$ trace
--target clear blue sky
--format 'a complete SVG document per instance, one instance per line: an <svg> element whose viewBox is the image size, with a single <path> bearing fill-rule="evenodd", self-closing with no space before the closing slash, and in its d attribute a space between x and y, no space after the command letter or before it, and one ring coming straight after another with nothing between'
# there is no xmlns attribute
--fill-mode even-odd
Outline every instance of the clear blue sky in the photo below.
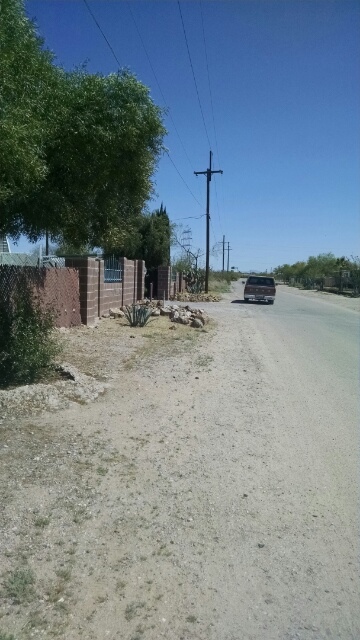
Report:
<svg viewBox="0 0 360 640"><path fill-rule="evenodd" d="M165 121L168 133L165 143L175 167L166 155L162 158L155 176L157 198L148 204L152 210L163 202L172 220L191 228L193 249L205 247L205 217L206 199L206 180L204 176L195 177L193 172L207 170L209 159L209 139L213 153L213 169L223 169L223 175L215 176L211 184L211 244L221 241L224 234L231 247L230 267L264 270L282 263L305 259L310 255L331 251L338 255L359 254L360 204L360 2L349 0L202 0L182 0L179 7L177 0L88 0L89 5L122 66L130 69L150 89L153 101L170 109ZM34 18L48 48L55 53L57 63L69 69L88 61L88 71L106 74L117 71L118 65L83 0L32 0L25 3L28 16ZM182 14L198 91L197 95L182 24ZM214 268L222 266L220 254L210 262Z"/></svg>

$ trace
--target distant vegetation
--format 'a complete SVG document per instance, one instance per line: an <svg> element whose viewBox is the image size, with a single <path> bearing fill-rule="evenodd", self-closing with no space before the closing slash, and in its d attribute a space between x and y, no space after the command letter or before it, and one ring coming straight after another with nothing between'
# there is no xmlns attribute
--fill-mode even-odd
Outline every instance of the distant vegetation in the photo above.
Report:
<svg viewBox="0 0 360 640"><path fill-rule="evenodd" d="M344 256L338 257L331 253L324 253L317 256L310 256L306 262L297 262L291 265L286 264L276 267L273 272L276 279L284 281L286 283L310 289L316 288L333 290L337 292L348 292L358 296L360 292L360 257L354 257L348 258Z"/></svg>

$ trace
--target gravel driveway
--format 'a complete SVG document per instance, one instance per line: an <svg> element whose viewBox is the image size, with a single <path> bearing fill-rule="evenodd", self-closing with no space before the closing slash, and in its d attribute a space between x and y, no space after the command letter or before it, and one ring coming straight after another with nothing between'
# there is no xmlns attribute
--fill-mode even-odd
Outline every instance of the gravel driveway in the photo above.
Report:
<svg viewBox="0 0 360 640"><path fill-rule="evenodd" d="M84 330L68 338L75 365L106 380L108 390L92 404L71 403L67 408L3 425L5 449L7 481L3 485L2 586L0 638L60 637L65 639L168 640L356 640L360 638L358 539L359 462L357 408L358 301L340 300L279 288L275 306L243 305L241 283L219 303L205 306L217 325L188 339L181 333L175 354L169 355L159 346L124 366L123 356L131 354L131 340L145 351L148 338L136 336L119 346L114 321L106 320L99 330Z"/></svg>

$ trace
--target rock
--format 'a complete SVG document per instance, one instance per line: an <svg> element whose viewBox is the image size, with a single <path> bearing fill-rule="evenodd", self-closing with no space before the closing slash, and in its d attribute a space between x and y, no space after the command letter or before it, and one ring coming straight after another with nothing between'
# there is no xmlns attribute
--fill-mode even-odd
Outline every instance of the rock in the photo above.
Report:
<svg viewBox="0 0 360 640"><path fill-rule="evenodd" d="M159 308L155 308L152 312L151 315L154 316L160 316L161 314L160 310Z"/></svg>
<svg viewBox="0 0 360 640"><path fill-rule="evenodd" d="M171 316L169 315L173 312L172 311L170 308L166 307L160 307L160 315L165 316Z"/></svg>
<svg viewBox="0 0 360 640"><path fill-rule="evenodd" d="M203 323L202 322L199 318L195 317L192 321L191 323L191 327L196 328L201 328L203 327Z"/></svg>
<svg viewBox="0 0 360 640"><path fill-rule="evenodd" d="M172 321L176 321L178 320L180 316L179 311L176 310L172 310L170 314L170 318Z"/></svg>
<svg viewBox="0 0 360 640"><path fill-rule="evenodd" d="M109 316L115 318L124 317L125 314L124 313L120 308L113 308L109 310Z"/></svg>
<svg viewBox="0 0 360 640"><path fill-rule="evenodd" d="M104 318L110 318L110 313L103 313L101 317Z"/></svg>

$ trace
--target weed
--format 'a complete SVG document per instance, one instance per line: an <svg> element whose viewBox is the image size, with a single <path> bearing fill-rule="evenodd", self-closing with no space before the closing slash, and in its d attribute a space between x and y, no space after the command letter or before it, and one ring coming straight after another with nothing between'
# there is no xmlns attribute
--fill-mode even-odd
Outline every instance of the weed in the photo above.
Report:
<svg viewBox="0 0 360 640"><path fill-rule="evenodd" d="M64 581L61 579L57 581L56 581L47 592L48 597L50 602L55 603L59 601L59 600L62 596L65 590L65 585Z"/></svg>
<svg viewBox="0 0 360 640"><path fill-rule="evenodd" d="M30 568L19 568L8 575L4 582L4 587L6 596L13 599L16 604L29 601L35 596L35 591L33 586L35 582L35 576L33 572Z"/></svg>
<svg viewBox="0 0 360 640"><path fill-rule="evenodd" d="M202 355L198 357L195 363L198 367L208 367L213 360L213 357L209 355Z"/></svg>
<svg viewBox="0 0 360 640"><path fill-rule="evenodd" d="M35 527L44 528L49 525L50 521L50 518L48 517L38 517L34 522Z"/></svg>
<svg viewBox="0 0 360 640"><path fill-rule="evenodd" d="M126 606L125 613L125 617L128 622L138 615L138 610L144 608L146 603L144 602L132 602Z"/></svg>
<svg viewBox="0 0 360 640"><path fill-rule="evenodd" d="M69 581L71 577L71 570L67 568L65 569L58 569L60 570L56 571L56 575L60 578L65 581Z"/></svg>
<svg viewBox="0 0 360 640"><path fill-rule="evenodd" d="M195 623L197 621L197 617L193 615L189 615L188 617L187 615L186 621L191 623Z"/></svg>
<svg viewBox="0 0 360 640"><path fill-rule="evenodd" d="M0 640L16 640L14 635L13 634L9 634L5 633L0 630Z"/></svg>
<svg viewBox="0 0 360 640"><path fill-rule="evenodd" d="M104 476L108 473L108 469L100 466L97 469L98 476L99 475Z"/></svg>

